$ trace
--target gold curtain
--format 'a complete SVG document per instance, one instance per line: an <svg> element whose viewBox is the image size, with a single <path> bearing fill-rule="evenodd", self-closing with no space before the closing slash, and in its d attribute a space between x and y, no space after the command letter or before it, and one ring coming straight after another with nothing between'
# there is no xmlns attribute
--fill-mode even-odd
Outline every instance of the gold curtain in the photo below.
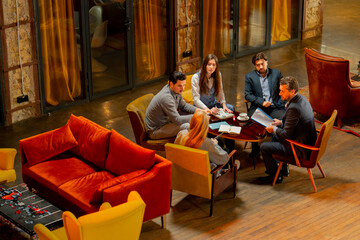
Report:
<svg viewBox="0 0 360 240"><path fill-rule="evenodd" d="M285 41L290 39L291 37L291 0L275 0L274 2L273 0L272 19L271 44L275 44L278 41Z"/></svg>
<svg viewBox="0 0 360 240"><path fill-rule="evenodd" d="M168 43L167 26L167 18L166 5L163 7L163 1L159 0L137 0L134 5L135 25L136 62L137 76L138 79L144 81L149 80L164 75L166 72L168 67L167 60Z"/></svg>
<svg viewBox="0 0 360 240"><path fill-rule="evenodd" d="M266 0L239 0L239 46L254 46L265 45L265 39L266 17Z"/></svg>
<svg viewBox="0 0 360 240"><path fill-rule="evenodd" d="M74 101L74 98L81 94L81 85L75 30L74 17L73 0L39 0L40 24L43 62L43 67L46 101L51 105L55 106L62 102L70 101Z"/></svg>
<svg viewBox="0 0 360 240"><path fill-rule="evenodd" d="M207 0L203 2L203 55L205 56L210 53L215 54L218 58L222 58L226 57L225 54L229 54L231 49L230 46L230 42L231 38L230 33L230 0Z"/></svg>

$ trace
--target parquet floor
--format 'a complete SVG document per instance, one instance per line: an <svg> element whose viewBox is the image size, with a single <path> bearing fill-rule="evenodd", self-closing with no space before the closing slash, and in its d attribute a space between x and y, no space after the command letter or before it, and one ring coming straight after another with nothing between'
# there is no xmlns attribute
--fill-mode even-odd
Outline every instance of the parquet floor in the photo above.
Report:
<svg viewBox="0 0 360 240"><path fill-rule="evenodd" d="M324 239L360 239L360 138L334 129L329 141L327 150L321 161L322 165L327 177L323 179L318 169L313 170L318 192L314 193L306 169L290 168L290 176L274 187L257 183L256 178L264 175L265 168L262 162L258 161L255 171L248 159L250 149L242 150L243 143L236 143L239 150L236 156L241 162L241 168L238 174L237 189L237 196L233 199L230 190L216 197L213 216L208 218L210 201L174 191L171 211L167 216L167 229L161 229L159 218L144 223L140 239L144 240L157 239L181 240L186 239ZM323 36L297 42L278 48L266 51L271 67L280 69L284 76L292 75L298 79L301 87L308 85L303 51L303 47L312 47L332 56L341 56L350 60L350 70L354 71L360 58L360 0L325 0ZM157 93L166 82L162 82L141 87L62 110L54 112L51 115L25 121L0 129L0 147L19 147L18 143L20 139L63 126L71 114L81 115L109 129L114 129L128 138L135 141L125 106L134 99L150 92ZM245 111L244 101L244 75L253 69L250 55L221 63L220 67L223 77L224 89L227 101L235 105L237 111ZM20 155L16 156L15 167L18 178L14 184L22 183Z"/></svg>
<svg viewBox="0 0 360 240"><path fill-rule="evenodd" d="M265 168L263 164L259 161L255 170L251 166L251 162L241 157L244 153L236 155L241 160L242 168L238 173L237 196L232 199L231 188L216 198L214 208L214 215L209 218L209 200L187 195L180 192L174 193L171 211L167 218L167 230L160 229L160 218L144 223L142 232L141 239L359 239L360 233L360 176L357 172L360 168L360 159L359 138L349 134L334 130L329 141L327 150L321 162L327 178L322 178L320 171L315 168L313 172L318 191L314 194L306 169L300 169L293 166L290 167L290 176L284 179L283 183L273 187L269 185L262 185L257 182L256 178L264 175Z"/></svg>

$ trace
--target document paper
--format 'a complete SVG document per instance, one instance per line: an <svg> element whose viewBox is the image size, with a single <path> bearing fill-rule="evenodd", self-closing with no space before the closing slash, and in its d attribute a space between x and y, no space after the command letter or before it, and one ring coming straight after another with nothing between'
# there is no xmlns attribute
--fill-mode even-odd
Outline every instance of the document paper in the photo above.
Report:
<svg viewBox="0 0 360 240"><path fill-rule="evenodd" d="M251 119L266 127L270 125L274 120L262 110L259 108L257 108L254 113L251 117Z"/></svg>

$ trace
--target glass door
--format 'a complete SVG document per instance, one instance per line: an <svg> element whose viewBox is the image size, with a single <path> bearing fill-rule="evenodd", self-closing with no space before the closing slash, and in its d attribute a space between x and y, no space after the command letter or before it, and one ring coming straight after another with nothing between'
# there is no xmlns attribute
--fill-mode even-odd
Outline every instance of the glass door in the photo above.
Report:
<svg viewBox="0 0 360 240"><path fill-rule="evenodd" d="M300 23L301 5L301 1L297 0L278 0L272 2L271 37L271 45L278 45L284 42L294 39L299 39L301 22Z"/></svg>
<svg viewBox="0 0 360 240"><path fill-rule="evenodd" d="M242 55L246 54L250 52L261 51L259 50L266 48L267 19L267 0L238 0L239 7L238 16L238 38L237 53Z"/></svg>
<svg viewBox="0 0 360 240"><path fill-rule="evenodd" d="M89 8L88 20L89 32L91 72L91 86L92 92L91 96L100 96L130 88L131 86L128 66L130 66L128 56L129 47L128 40L128 36L131 29L130 13L129 11L130 1L120 0L88 0Z"/></svg>
<svg viewBox="0 0 360 240"><path fill-rule="evenodd" d="M155 80L163 78L169 73L172 66L171 51L171 46L170 42L171 34L171 22L169 13L172 5L171 1L163 0L133 0L134 22L134 30L135 56L136 62L135 66L136 85L142 85Z"/></svg>
<svg viewBox="0 0 360 240"><path fill-rule="evenodd" d="M78 33L79 22L76 18L76 7L72 0L37 0L39 25L38 32L40 48L39 52L40 60L42 64L41 69L42 83L42 99L44 111L63 105L72 103L79 100L86 99L86 91L82 64L80 50L80 37Z"/></svg>
<svg viewBox="0 0 360 240"><path fill-rule="evenodd" d="M206 0L202 0L202 30L203 56L210 54L214 54L220 59L224 59L228 57L232 57L233 53L234 25L234 9L233 0L214 0L210 1Z"/></svg>

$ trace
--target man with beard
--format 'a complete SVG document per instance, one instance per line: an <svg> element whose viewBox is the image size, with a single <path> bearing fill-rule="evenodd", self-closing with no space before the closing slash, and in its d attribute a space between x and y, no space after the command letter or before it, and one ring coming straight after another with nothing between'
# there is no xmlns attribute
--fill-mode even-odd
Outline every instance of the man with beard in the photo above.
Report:
<svg viewBox="0 0 360 240"><path fill-rule="evenodd" d="M252 62L256 69L245 75L245 99L251 103L248 114L251 117L254 112L257 108L261 109L270 116L277 119L282 120L285 112L285 102L280 98L279 93L279 81L282 77L280 70L268 68L268 59L266 55L262 52L253 55ZM260 149L258 143L252 143L252 151L249 158L256 158L259 153ZM283 168L284 174L282 175L288 176L288 167L285 163Z"/></svg>
<svg viewBox="0 0 360 240"><path fill-rule="evenodd" d="M317 137L314 120L313 110L309 102L306 97L302 96L297 93L299 88L297 80L293 77L285 77L280 80L280 95L283 100L287 101L285 114L282 120L274 119L274 122L266 128L266 131L272 134L272 142L264 142L261 146L261 151L266 168L266 171L270 176L260 178L261 181L271 183L273 180L278 166L276 160L272 157L273 154L285 156L293 156L292 150L290 144L285 140L288 139L293 140L300 143L312 146L315 144ZM296 155L300 158L309 159L311 151L300 147L295 147ZM276 182L281 184L283 175L281 171ZM293 158L294 164L296 160Z"/></svg>

